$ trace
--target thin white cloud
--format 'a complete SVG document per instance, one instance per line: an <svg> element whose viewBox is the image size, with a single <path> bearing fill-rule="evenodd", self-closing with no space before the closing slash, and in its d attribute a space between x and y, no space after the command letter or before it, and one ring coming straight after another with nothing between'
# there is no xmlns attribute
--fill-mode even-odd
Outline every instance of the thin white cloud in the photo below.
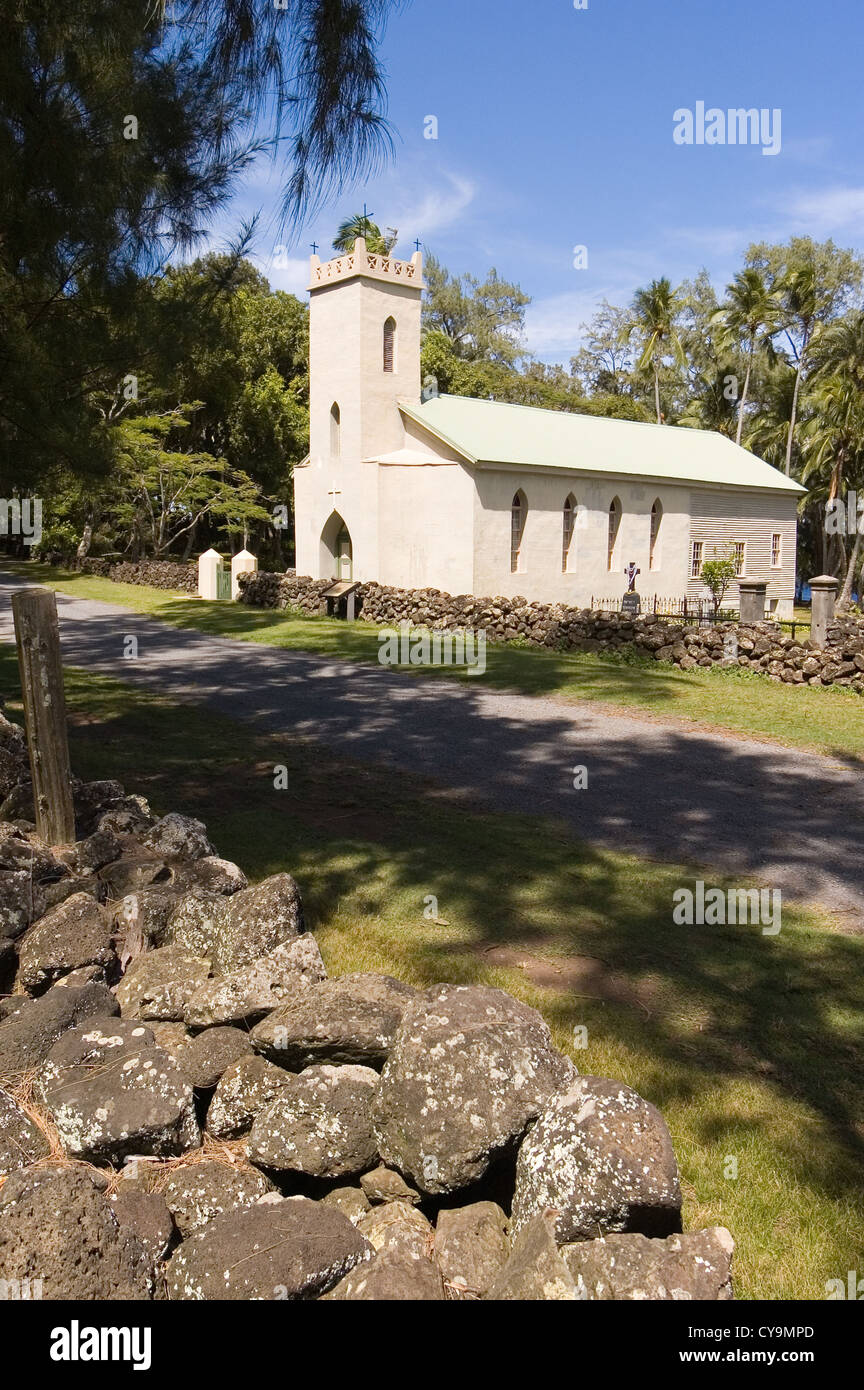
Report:
<svg viewBox="0 0 864 1390"><path fill-rule="evenodd" d="M418 197L409 192L401 193L397 191L392 213L388 219L389 223L400 228L400 239L418 235L426 240L431 234L439 233L458 223L475 198L476 188L474 183L466 177L444 171L444 185L424 192Z"/></svg>
<svg viewBox="0 0 864 1390"><path fill-rule="evenodd" d="M864 187L844 187L840 186L817 192L800 194L793 198L787 211L798 227L805 228L825 234L833 230L852 229L859 231L864 229Z"/></svg>

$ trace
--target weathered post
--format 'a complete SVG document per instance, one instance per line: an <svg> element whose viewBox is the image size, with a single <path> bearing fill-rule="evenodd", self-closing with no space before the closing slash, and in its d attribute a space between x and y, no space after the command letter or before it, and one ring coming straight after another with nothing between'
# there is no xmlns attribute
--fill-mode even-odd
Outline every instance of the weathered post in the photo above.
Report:
<svg viewBox="0 0 864 1390"><path fill-rule="evenodd" d="M34 795L37 831L41 838L52 845L72 842L75 838L75 828L56 597L52 590L41 587L30 587L12 594L12 602L17 650Z"/></svg>
<svg viewBox="0 0 864 1390"><path fill-rule="evenodd" d="M767 586L767 581L761 580L740 578L738 582L739 592L739 619L742 624L758 623L764 621L765 617Z"/></svg>
<svg viewBox="0 0 864 1390"><path fill-rule="evenodd" d="M835 576L823 575L810 579L809 584L811 591L811 628L810 639L819 648L826 646L828 626L833 620L839 581Z"/></svg>

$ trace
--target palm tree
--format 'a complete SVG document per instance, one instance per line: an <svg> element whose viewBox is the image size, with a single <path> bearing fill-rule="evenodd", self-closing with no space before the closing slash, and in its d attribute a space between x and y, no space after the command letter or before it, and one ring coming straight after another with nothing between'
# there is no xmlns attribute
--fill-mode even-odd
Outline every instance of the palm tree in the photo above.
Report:
<svg viewBox="0 0 864 1390"><path fill-rule="evenodd" d="M864 485L864 396L855 382L847 376L838 373L825 376L813 390L809 399L815 412L805 427L803 480L811 489L811 496L828 504L840 497L850 483ZM837 607L845 607L849 604L860 553L862 538L857 529L851 555L848 559L842 538L836 537L847 569ZM826 531L823 542L823 555L828 569L828 536Z"/></svg>
<svg viewBox="0 0 864 1390"><path fill-rule="evenodd" d="M817 362L813 375L814 383L828 375L839 374L849 379L860 392L864 394L864 310L857 310L835 321L823 330L814 344L814 352Z"/></svg>
<svg viewBox="0 0 864 1390"><path fill-rule="evenodd" d="M821 306L815 269L811 263L799 267L789 273L781 284L780 289L786 317L784 328L795 358L796 368L785 455L785 473L790 476L792 455L797 418L800 387L809 349ZM797 349L789 331L793 328L797 329L799 344Z"/></svg>
<svg viewBox="0 0 864 1390"><path fill-rule="evenodd" d="M623 341L627 340L637 331L645 343L637 365L639 371L653 371L655 404L658 425L664 423L660 400L660 368L664 357L671 355L678 366L685 366L685 356L676 325L676 317L683 304L666 277L652 281L646 288L637 290L631 305L631 319L622 332Z"/></svg>
<svg viewBox="0 0 864 1390"><path fill-rule="evenodd" d="M745 381L739 402L736 443L740 444L756 346L760 339L769 346L779 327L779 295L768 288L760 271L749 267L738 273L727 287L725 304L716 312L715 319L722 326L729 341L738 345L743 339L746 355Z"/></svg>
<svg viewBox="0 0 864 1390"><path fill-rule="evenodd" d="M365 239L367 250L372 253L386 256L390 255L398 238L398 230L388 227L386 237L381 231L377 224L372 221L366 213L352 216L341 223L333 242L333 250L344 255L353 251L356 239L361 236Z"/></svg>

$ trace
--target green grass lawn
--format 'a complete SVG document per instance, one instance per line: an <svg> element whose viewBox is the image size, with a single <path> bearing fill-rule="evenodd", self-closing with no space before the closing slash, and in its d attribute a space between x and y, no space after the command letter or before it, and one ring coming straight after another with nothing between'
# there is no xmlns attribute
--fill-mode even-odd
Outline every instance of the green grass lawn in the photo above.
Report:
<svg viewBox="0 0 864 1390"><path fill-rule="evenodd" d="M764 938L756 927L675 927L671 920L672 889L693 883L692 869L588 848L558 822L525 816L479 813L453 794L407 774L362 766L292 736L260 736L230 720L141 693L114 681L69 669L67 683L73 768L84 778L115 776L150 799L155 811L179 810L204 818L219 852L238 861L252 879L288 868L302 886L309 919L331 972L378 969L422 985L445 979L498 984L543 1011L561 1047L571 1052L581 1072L613 1076L630 1084L661 1108L671 1128L682 1171L686 1227L727 1224L737 1240L736 1283L739 1297L824 1298L826 1281L864 1268L864 1048L864 939L839 934L828 920L785 903L781 934ZM0 686L13 717L20 717L14 652L0 646ZM289 768L289 790L274 790L275 766ZM261 616L230 608L223 617L239 624ZM574 1046L575 1029L587 1029L587 1047Z"/></svg>
<svg viewBox="0 0 864 1390"><path fill-rule="evenodd" d="M784 686L749 672L713 669L685 672L634 653L630 659L590 653L555 653L531 647L508 644L487 647L487 671L483 677L470 677L456 670L414 668L406 672L411 678L481 680L501 688L566 700L597 701L660 718L689 722L848 757L864 755L864 698L848 691ZM246 607L236 603L205 603L191 596L93 578L32 563L16 565L4 561L0 566L74 595L123 605L176 626L348 660L376 663L379 646L375 626Z"/></svg>

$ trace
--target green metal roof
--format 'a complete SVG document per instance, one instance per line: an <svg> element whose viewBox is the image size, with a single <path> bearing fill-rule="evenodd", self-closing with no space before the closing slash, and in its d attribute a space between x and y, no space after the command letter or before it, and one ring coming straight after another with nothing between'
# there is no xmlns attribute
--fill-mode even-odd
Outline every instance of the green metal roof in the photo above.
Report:
<svg viewBox="0 0 864 1390"><path fill-rule="evenodd" d="M803 494L807 491L784 474L719 433L536 408L444 394L417 407L400 406L401 410L473 463L560 468L572 472L593 472L663 478L688 482L767 489Z"/></svg>

